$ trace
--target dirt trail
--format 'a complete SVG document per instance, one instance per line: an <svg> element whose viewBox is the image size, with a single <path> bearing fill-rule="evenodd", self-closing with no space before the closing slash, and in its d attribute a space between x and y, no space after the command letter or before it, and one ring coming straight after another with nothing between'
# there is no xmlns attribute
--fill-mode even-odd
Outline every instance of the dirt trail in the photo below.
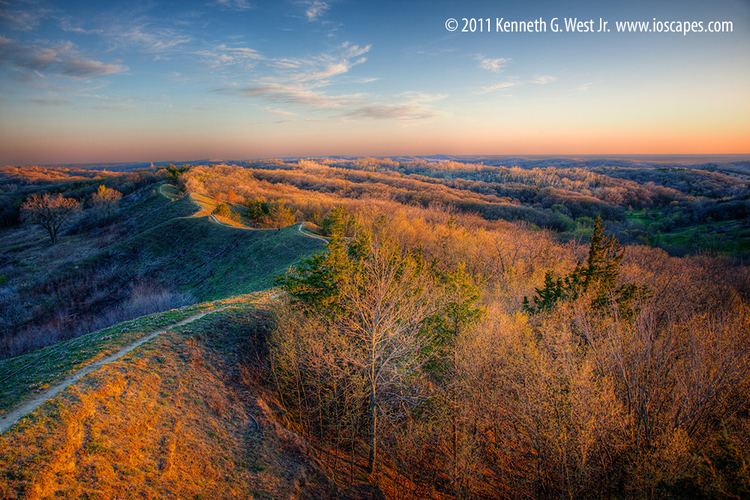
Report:
<svg viewBox="0 0 750 500"><path fill-rule="evenodd" d="M143 344L170 330L193 322L209 314L223 310L223 307L196 314L160 330L151 333L125 346L116 352L106 357L96 361L82 368L78 371L44 391L23 402L23 403L0 418L0 435L11 427L20 419L29 414L44 403L56 396L68 387L90 373L103 366L119 359Z"/></svg>
<svg viewBox="0 0 750 500"><path fill-rule="evenodd" d="M262 228L250 227L240 224L235 225L226 223L220 220L207 208L202 205L199 199L194 195L190 195L193 197L193 201L201 207L197 212L189 216L179 217L182 218L194 218L207 217L210 222L230 228L253 231L277 231L281 228ZM307 237L320 240L326 242L330 241L327 238L304 230L304 222L301 222L297 224L298 226L298 231L303 235ZM159 189L159 193L173 201L176 199L161 190L166 185L162 185ZM199 195L201 197L208 198L202 195Z"/></svg>
<svg viewBox="0 0 750 500"><path fill-rule="evenodd" d="M320 240L325 242L328 243L328 238L309 232L305 231L303 228L304 222L300 222L298 226L298 229L300 233L308 237Z"/></svg>

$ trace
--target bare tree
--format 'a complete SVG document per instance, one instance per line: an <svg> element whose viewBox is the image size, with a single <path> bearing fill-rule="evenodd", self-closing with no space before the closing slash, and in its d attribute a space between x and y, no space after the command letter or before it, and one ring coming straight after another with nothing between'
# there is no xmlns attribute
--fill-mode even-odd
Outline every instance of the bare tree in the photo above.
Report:
<svg viewBox="0 0 750 500"><path fill-rule="evenodd" d="M373 473L377 467L379 419L381 415L397 417L404 408L411 408L421 400L419 388L415 380L422 362L420 329L424 320L436 311L434 289L430 285L430 278L416 260L404 254L402 249L392 241L379 241L372 242L369 255L365 262L361 282L357 286L349 287L345 293L344 301L348 310L340 319L340 328L353 344L359 346L356 359L352 361L366 372L369 391L368 413L369 423L369 445L368 470Z"/></svg>
<svg viewBox="0 0 750 500"><path fill-rule="evenodd" d="M76 199L65 197L61 194L52 195L46 193L42 196L35 194L28 198L21 206L21 212L23 220L41 226L47 231L52 242L54 245L58 240L59 232L63 224L75 213L80 210L80 204Z"/></svg>
<svg viewBox="0 0 750 500"><path fill-rule="evenodd" d="M91 200L94 205L95 206L104 210L105 212L110 213L117 205L122 197L122 193L112 188L109 188L104 185L100 185L95 193L92 195Z"/></svg>

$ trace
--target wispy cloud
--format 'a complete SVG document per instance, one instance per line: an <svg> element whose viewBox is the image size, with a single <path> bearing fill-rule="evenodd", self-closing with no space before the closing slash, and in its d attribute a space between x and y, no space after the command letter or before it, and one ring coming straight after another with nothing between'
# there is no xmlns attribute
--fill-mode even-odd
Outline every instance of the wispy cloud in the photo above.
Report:
<svg viewBox="0 0 750 500"><path fill-rule="evenodd" d="M212 49L198 51L195 53L208 61L209 65L215 68L223 66L241 64L247 67L253 67L259 61L264 59L262 55L254 49L247 47L230 47L225 44L221 44Z"/></svg>
<svg viewBox="0 0 750 500"><path fill-rule="evenodd" d="M479 63L479 67L487 71L497 73L508 64L512 61L508 58L490 58L479 55L475 57Z"/></svg>
<svg viewBox="0 0 750 500"><path fill-rule="evenodd" d="M79 34L99 34L103 33L103 29L90 29L84 28L78 23L68 16L63 16L58 19L59 23L60 29L66 32L74 33Z"/></svg>
<svg viewBox="0 0 750 500"><path fill-rule="evenodd" d="M0 24L20 31L30 31L35 29L46 16L51 13L48 9L38 7L28 10L12 9L8 9L6 4L3 1L0 5Z"/></svg>
<svg viewBox="0 0 750 500"><path fill-rule="evenodd" d="M343 115L347 118L363 118L381 120L403 120L407 121L427 119L438 115L437 111L428 104L443 99L447 96L440 94L429 94L417 92L407 92L398 97L402 100L396 103L378 103L365 105L355 108Z"/></svg>
<svg viewBox="0 0 750 500"><path fill-rule="evenodd" d="M226 9L233 10L242 11L251 9L252 5L249 1L245 0L215 0L215 4Z"/></svg>
<svg viewBox="0 0 750 500"><path fill-rule="evenodd" d="M479 92L480 94L492 93L512 88L518 85L518 82L512 81L503 81L505 82L500 82L482 87Z"/></svg>
<svg viewBox="0 0 750 500"><path fill-rule="evenodd" d="M287 110L279 109L278 108L266 107L265 110L266 111L272 114L283 117L292 117L297 116L297 113L292 112Z"/></svg>
<svg viewBox="0 0 750 500"><path fill-rule="evenodd" d="M181 45L187 44L191 41L191 37L169 28L158 28L145 24L137 24L123 31L117 36L120 40L127 44L139 47L147 53L156 54L161 54Z"/></svg>
<svg viewBox="0 0 750 500"><path fill-rule="evenodd" d="M245 86L239 90L240 94L250 97L260 97L271 101L295 104L324 109L338 108L356 103L362 96L358 94L335 95L325 91L326 87L330 86L333 80L347 73L355 66L364 63L371 46L367 45L362 46L344 42L335 51L306 58L286 58L263 60L271 68L278 71L274 74L259 78L253 85Z"/></svg>
<svg viewBox="0 0 750 500"><path fill-rule="evenodd" d="M43 106L59 106L66 105L71 103L71 101L67 99L59 97L50 97L40 96L30 98L29 101L35 104Z"/></svg>
<svg viewBox="0 0 750 500"><path fill-rule="evenodd" d="M4 37L0 36L0 64L14 67L34 72L38 75L48 72L78 78L84 78L110 75L126 71L128 67L115 63L109 63L83 56L71 42L63 42L57 45L25 45Z"/></svg>
<svg viewBox="0 0 750 500"><path fill-rule="evenodd" d="M318 89L306 87L298 84L289 84L274 82L265 82L240 89L240 94L251 97L264 97L271 101L292 104L298 104L310 107L323 109L338 108L355 103L363 97L359 94L330 95Z"/></svg>
<svg viewBox="0 0 750 500"><path fill-rule="evenodd" d="M540 75L529 81L529 83L539 85L546 85L554 82L558 80L558 77L550 75Z"/></svg>
<svg viewBox="0 0 750 500"><path fill-rule="evenodd" d="M313 0L306 3L307 7L305 11L305 15L310 22L315 21L329 10L330 6L327 2L320 0Z"/></svg>

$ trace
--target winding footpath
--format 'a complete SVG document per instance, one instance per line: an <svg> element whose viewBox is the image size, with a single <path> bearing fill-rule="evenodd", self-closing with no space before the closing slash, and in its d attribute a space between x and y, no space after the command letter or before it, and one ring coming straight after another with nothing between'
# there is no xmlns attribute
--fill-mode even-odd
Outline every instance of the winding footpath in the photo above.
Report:
<svg viewBox="0 0 750 500"><path fill-rule="evenodd" d="M7 413L0 418L0 434L4 433L20 419L28 415L44 403L56 396L68 387L94 371L121 358L140 346L173 329L193 322L209 314L223 310L224 307L196 314L163 329L151 333L123 347L113 354L89 364L42 392L35 395Z"/></svg>
<svg viewBox="0 0 750 500"><path fill-rule="evenodd" d="M106 365L118 360L140 346L173 329L193 322L209 314L223 310L225 306L213 310L201 312L160 330L151 333L123 347L115 353L87 365L54 385L24 401L18 406L0 417L0 435L11 428L17 421L26 416L76 382L85 376ZM267 230L276 231L276 228L253 228L242 226L233 226L219 221L212 213L207 216L211 222L228 227L236 229L259 231ZM297 224L299 233L307 237L327 242L328 238L303 230L304 222ZM173 198L163 191L162 186L158 189L160 194L171 199ZM270 298L276 298L280 293L273 293ZM194 215L182 218L196 217Z"/></svg>

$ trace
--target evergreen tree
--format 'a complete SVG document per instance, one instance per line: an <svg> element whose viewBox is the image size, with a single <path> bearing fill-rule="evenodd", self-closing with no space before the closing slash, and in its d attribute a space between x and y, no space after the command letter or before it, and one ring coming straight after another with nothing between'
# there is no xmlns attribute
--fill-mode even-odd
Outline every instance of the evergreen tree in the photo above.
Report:
<svg viewBox="0 0 750 500"><path fill-rule="evenodd" d="M625 252L615 237L604 233L601 217L597 217L594 224L586 265L577 264L573 272L563 277L555 277L551 271L546 272L543 287L535 289L536 294L533 298L533 306L525 296L522 307L525 312L532 314L550 310L561 300L575 300L589 292L592 296L592 303L596 308L603 310L614 302L618 304L621 313L626 317L632 315L632 305L635 298L645 290L632 284L617 285L620 265Z"/></svg>

